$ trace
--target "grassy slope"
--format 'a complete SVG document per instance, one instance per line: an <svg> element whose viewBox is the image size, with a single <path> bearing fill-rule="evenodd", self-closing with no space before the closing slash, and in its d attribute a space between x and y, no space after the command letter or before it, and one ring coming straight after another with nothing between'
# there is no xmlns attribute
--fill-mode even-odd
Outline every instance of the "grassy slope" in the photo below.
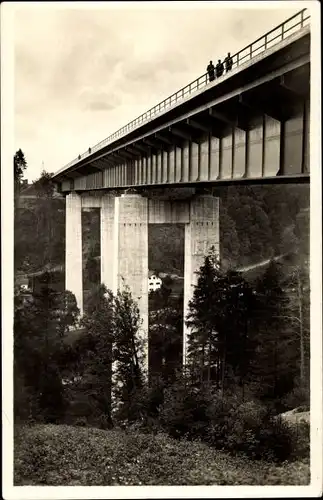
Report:
<svg viewBox="0 0 323 500"><path fill-rule="evenodd" d="M15 485L171 485L220 485L309 484L309 462L300 462L278 466L259 462L253 462L245 458L231 456L210 448L203 444L184 441L176 441L164 435L155 436L115 430L109 431L77 427L46 425L39 425L31 427L20 427L16 430L15 443Z"/></svg>

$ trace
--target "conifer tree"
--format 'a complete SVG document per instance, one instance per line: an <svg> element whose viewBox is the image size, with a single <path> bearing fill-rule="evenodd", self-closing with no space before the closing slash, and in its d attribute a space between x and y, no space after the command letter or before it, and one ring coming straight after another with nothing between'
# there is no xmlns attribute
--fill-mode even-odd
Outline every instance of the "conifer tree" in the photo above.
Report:
<svg viewBox="0 0 323 500"><path fill-rule="evenodd" d="M27 167L27 163L23 151L20 149L15 153L14 158L14 177L15 189L19 190L24 175L24 171L25 171Z"/></svg>
<svg viewBox="0 0 323 500"><path fill-rule="evenodd" d="M28 301L21 293L17 292L15 296L14 336L15 374L24 386L21 390L29 394L32 401L31 416L36 419L41 417L50 422L58 421L62 416L65 410L66 404L62 381L61 358L65 348L64 343L64 337L71 326L75 325L79 312L76 305L75 297L69 292L57 293L47 288L43 288L39 293L35 293ZM15 413L19 414L20 410L18 401L15 395Z"/></svg>
<svg viewBox="0 0 323 500"><path fill-rule="evenodd" d="M114 299L114 312L113 323L114 333L113 356L114 365L113 376L113 393L117 408L117 415L119 419L131 421L141 417L140 393L143 388L145 375L143 366L145 341L140 334L141 319L139 309L128 288L121 291L119 289Z"/></svg>
<svg viewBox="0 0 323 500"><path fill-rule="evenodd" d="M291 328L291 333L290 344L294 343L296 354L295 360L299 371L295 380L296 385L301 389L309 391L310 338L310 291L308 269L301 263L296 262L290 269L287 277L284 281L284 285L288 291L289 295L289 299L288 304L284 313L284 319L290 322Z"/></svg>
<svg viewBox="0 0 323 500"><path fill-rule="evenodd" d="M86 313L82 319L82 324L86 331L78 341L75 346L79 355L79 370L83 380L82 384L83 390L87 393L89 400L94 408L94 412L100 419L100 426L109 428L112 424L111 414L112 362L112 348L115 336L114 331L114 298L112 292L108 291L104 285L99 285L92 290L88 300Z"/></svg>
<svg viewBox="0 0 323 500"><path fill-rule="evenodd" d="M192 300L189 303L189 312L186 319L186 323L190 332L188 340L187 357L190 372L193 380L201 382L206 379L210 382L212 370L218 372L220 359L221 327L222 313L221 309L222 301L220 294L220 286L215 286L215 282L221 283L222 275L219 265L212 262L211 256L206 256L204 263L197 273L198 277L197 284L194 289Z"/></svg>
<svg viewBox="0 0 323 500"><path fill-rule="evenodd" d="M245 382L249 368L253 347L251 331L251 322L254 312L255 302L252 288L239 272L228 270L225 274L222 287L223 291L224 340L225 348L225 365L223 368L223 374L222 387L230 372L234 375L231 382L238 383L244 389Z"/></svg>
<svg viewBox="0 0 323 500"><path fill-rule="evenodd" d="M230 382L238 383L244 386L250 358L251 348L251 339L249 329L249 319L252 315L253 307L253 298L252 289L239 273L230 270L222 271L213 250L205 260L198 273L198 279L192 299L189 304L190 310L187 319L187 325L190 330L188 342L188 359L192 375L195 380L215 382L218 388L224 389Z"/></svg>
<svg viewBox="0 0 323 500"><path fill-rule="evenodd" d="M293 334L293 328L286 312L289 306L289 299L282 286L282 276L279 264L272 261L265 272L262 278L258 280L256 293L257 305L254 322L255 340L257 344L250 374L253 381L257 386L258 395L266 399L277 400L292 389L294 379L296 372L296 358L297 348Z"/></svg>
<svg viewBox="0 0 323 500"><path fill-rule="evenodd" d="M163 283L160 289L150 293L149 298L149 380L162 381L167 384L175 380L176 372L182 365L182 356L183 316L183 298L182 294L178 297L171 297L171 290Z"/></svg>

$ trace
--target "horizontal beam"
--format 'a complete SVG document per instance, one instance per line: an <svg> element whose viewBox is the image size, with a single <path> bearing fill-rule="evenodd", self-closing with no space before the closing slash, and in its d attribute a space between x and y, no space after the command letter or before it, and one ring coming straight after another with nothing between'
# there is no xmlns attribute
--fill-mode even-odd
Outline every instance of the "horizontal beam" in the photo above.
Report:
<svg viewBox="0 0 323 500"><path fill-rule="evenodd" d="M162 130L162 131L155 133L156 138L168 145L182 148L183 138L179 138L179 137L172 134L167 130Z"/></svg>
<svg viewBox="0 0 323 500"><path fill-rule="evenodd" d="M134 155L129 152L128 152L124 149L120 149L118 152L118 154L122 157L123 157L127 160L132 160L134 157Z"/></svg>
<svg viewBox="0 0 323 500"><path fill-rule="evenodd" d="M162 125L154 128L150 131L150 135L165 130L169 130L173 125L178 123L179 119L182 120L192 117L199 113L206 111L211 107L217 106L219 104L224 103L238 96L243 93L256 88L263 84L267 83L279 77L285 73L301 67L310 62L310 55L305 55L300 57L295 61L286 64L285 66L272 71L264 76L257 79L234 90L212 100L205 104L199 106L177 118L173 119ZM123 144L122 147L137 145L137 141L141 140L148 134L143 134L135 139L131 139ZM96 159L106 155L106 152L98 155ZM118 146L110 152L118 150L121 146ZM61 175L66 174L65 170Z"/></svg>
<svg viewBox="0 0 323 500"><path fill-rule="evenodd" d="M131 143L131 147L133 147L137 149L142 153L142 152L146 153L146 154L150 152L150 148L149 146L145 146L141 141L141 143L137 142L135 143ZM139 139L142 141L143 141L144 138Z"/></svg>
<svg viewBox="0 0 323 500"><path fill-rule="evenodd" d="M122 164L125 160L125 159L119 152L118 150L118 153L115 152L110 155L109 156L113 159L111 160L115 160L120 163L121 162Z"/></svg>
<svg viewBox="0 0 323 500"><path fill-rule="evenodd" d="M149 136L151 137L145 138L144 137L143 142L152 148L157 149L163 149L164 147L163 143L154 137Z"/></svg>
<svg viewBox="0 0 323 500"><path fill-rule="evenodd" d="M133 157L137 157L141 155L141 151L140 151L133 146L134 147L128 146L125 149L125 151L129 153Z"/></svg>
<svg viewBox="0 0 323 500"><path fill-rule="evenodd" d="M155 133L155 137L156 139L169 145L172 145L173 144L172 140L166 137L161 133Z"/></svg>
<svg viewBox="0 0 323 500"><path fill-rule="evenodd" d="M231 126L237 126L238 120L238 118L236 117L230 117L224 114L217 111L213 108L211 107L209 110L209 112L210 116L215 118Z"/></svg>
<svg viewBox="0 0 323 500"><path fill-rule="evenodd" d="M189 134L183 131L177 127L171 126L170 126L168 130L173 134L184 139L188 140L192 140L192 138L191 134Z"/></svg>
<svg viewBox="0 0 323 500"><path fill-rule="evenodd" d="M255 98L248 98L242 94L239 98L239 105L241 106L254 115L266 115L271 117L278 121L282 121L284 117L284 113L283 112L282 107L277 108L273 103L269 104L260 101Z"/></svg>
<svg viewBox="0 0 323 500"><path fill-rule="evenodd" d="M100 171L104 170L105 169L105 165L103 161L104 160L96 160L91 163L91 166L95 167Z"/></svg>
<svg viewBox="0 0 323 500"><path fill-rule="evenodd" d="M209 133L211 131L212 127L210 127L197 121L197 120L189 118L187 118L186 121L187 125L190 126L195 129L199 130L203 132Z"/></svg>
<svg viewBox="0 0 323 500"><path fill-rule="evenodd" d="M280 82L279 83L281 87L287 90L297 97L300 98L304 98L304 97L306 94L306 92L302 93L292 85L292 84L286 77L286 75L282 75L280 78Z"/></svg>

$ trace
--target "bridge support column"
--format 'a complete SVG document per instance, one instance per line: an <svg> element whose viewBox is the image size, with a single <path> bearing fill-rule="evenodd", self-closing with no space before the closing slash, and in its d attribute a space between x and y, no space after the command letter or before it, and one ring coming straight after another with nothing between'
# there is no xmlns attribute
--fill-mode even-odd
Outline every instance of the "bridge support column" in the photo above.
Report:
<svg viewBox="0 0 323 500"><path fill-rule="evenodd" d="M66 238L65 261L65 288L74 294L76 298L78 309L79 307L82 316L83 313L83 286L82 263L82 233L81 210L81 198L76 192L72 192L66 196Z"/></svg>
<svg viewBox="0 0 323 500"><path fill-rule="evenodd" d="M116 293L118 285L117 281L118 265L118 250L117 246L118 242L119 217L118 215L119 197L104 194L101 199L101 218L100 222L101 236L101 281L106 287L114 293Z"/></svg>
<svg viewBox="0 0 323 500"><path fill-rule="evenodd" d="M118 285L122 290L122 285L128 286L132 294L133 298L137 301L142 321L141 331L141 335L146 341L145 351L146 357L146 369L148 366L148 199L136 194L123 194L119 199L119 233L118 256Z"/></svg>
<svg viewBox="0 0 323 500"><path fill-rule="evenodd" d="M211 247L214 246L218 256L219 254L219 199L210 195L198 195L190 201L190 222L185 227L184 276L184 323L183 346L183 364L186 365L186 360L187 342L189 330L186 326L185 321L188 311L188 304L192 297L194 289L193 286L197 284L197 276L194 272L198 271Z"/></svg>

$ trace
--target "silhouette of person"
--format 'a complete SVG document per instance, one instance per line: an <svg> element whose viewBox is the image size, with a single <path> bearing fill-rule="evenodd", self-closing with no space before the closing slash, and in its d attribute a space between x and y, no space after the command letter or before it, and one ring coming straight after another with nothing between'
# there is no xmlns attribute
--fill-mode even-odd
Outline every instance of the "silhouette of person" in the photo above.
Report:
<svg viewBox="0 0 323 500"><path fill-rule="evenodd" d="M216 74L217 78L221 76L222 76L223 72L224 72L224 68L223 64L219 58L217 65L216 66Z"/></svg>
<svg viewBox="0 0 323 500"><path fill-rule="evenodd" d="M233 65L233 61L231 56L229 51L228 54L226 58L224 60L226 71L227 72L231 70Z"/></svg>
<svg viewBox="0 0 323 500"><path fill-rule="evenodd" d="M209 65L207 67L207 72L209 76L209 81L213 81L215 78L215 66L214 66L212 61L210 61Z"/></svg>

